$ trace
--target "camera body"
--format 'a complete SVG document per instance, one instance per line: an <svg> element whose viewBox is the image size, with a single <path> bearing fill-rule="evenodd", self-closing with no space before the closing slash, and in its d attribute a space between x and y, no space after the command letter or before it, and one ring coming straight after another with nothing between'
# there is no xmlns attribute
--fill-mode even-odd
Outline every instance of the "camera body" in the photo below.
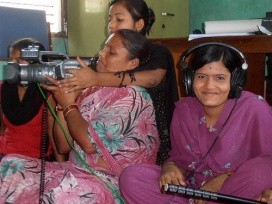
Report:
<svg viewBox="0 0 272 204"><path fill-rule="evenodd" d="M40 51L38 46L30 46L21 50L21 58L30 62L30 64L21 64L9 62L7 65L6 74L6 79L8 83L12 84L20 82L23 85L27 85L34 82L50 84L50 82L44 77L48 76L58 80L68 78L72 76L68 73L67 74L68 69L80 69L80 63L75 59L70 59L66 54L58 52L50 51ZM91 58L83 62L91 68L95 68L96 64L96 58Z"/></svg>

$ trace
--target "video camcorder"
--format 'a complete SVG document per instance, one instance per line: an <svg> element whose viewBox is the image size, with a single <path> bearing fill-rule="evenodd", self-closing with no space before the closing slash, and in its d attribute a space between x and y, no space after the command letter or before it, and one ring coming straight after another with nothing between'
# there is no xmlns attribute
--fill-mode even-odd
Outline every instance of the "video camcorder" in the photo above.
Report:
<svg viewBox="0 0 272 204"><path fill-rule="evenodd" d="M44 77L48 76L58 80L68 78L72 76L68 73L67 74L68 69L80 69L80 63L75 59L70 59L66 54L52 51L40 51L38 46L30 46L21 50L21 59L27 60L32 63L28 64L21 64L9 62L6 68L6 81L11 84L20 82L20 84L25 85L34 82L50 84L50 82ZM91 68L95 68L96 64L96 59L94 57L84 61L86 65L87 65Z"/></svg>

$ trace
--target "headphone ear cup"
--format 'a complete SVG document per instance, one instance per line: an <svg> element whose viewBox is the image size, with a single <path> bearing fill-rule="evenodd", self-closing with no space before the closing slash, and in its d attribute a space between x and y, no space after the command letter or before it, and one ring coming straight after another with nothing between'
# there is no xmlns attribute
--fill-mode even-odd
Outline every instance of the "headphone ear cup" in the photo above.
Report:
<svg viewBox="0 0 272 204"><path fill-rule="evenodd" d="M240 97L244 86L245 86L246 78L246 72L241 67L237 67L231 74L231 88L229 96L231 98L238 98Z"/></svg>
<svg viewBox="0 0 272 204"><path fill-rule="evenodd" d="M186 93L188 96L192 96L194 95L193 86L193 81L194 73L193 69L191 69L187 64L187 66L184 70L184 77L183 81L185 88Z"/></svg>

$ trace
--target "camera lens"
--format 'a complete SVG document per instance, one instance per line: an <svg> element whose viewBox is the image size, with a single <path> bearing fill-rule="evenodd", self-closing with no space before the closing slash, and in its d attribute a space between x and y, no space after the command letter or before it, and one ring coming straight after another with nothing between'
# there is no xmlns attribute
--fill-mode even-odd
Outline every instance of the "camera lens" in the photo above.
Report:
<svg viewBox="0 0 272 204"><path fill-rule="evenodd" d="M44 77L48 76L54 78L54 67L42 64L34 65L21 65L20 78L21 81L25 81L29 83L35 82L42 83L48 83L47 79Z"/></svg>

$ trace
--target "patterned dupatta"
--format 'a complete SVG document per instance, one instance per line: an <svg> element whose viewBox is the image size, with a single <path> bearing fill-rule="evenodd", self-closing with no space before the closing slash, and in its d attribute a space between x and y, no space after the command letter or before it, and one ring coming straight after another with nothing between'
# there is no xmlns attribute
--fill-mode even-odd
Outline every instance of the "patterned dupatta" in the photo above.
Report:
<svg viewBox="0 0 272 204"><path fill-rule="evenodd" d="M105 171L110 174L120 176L122 170L129 165L142 162L155 164L156 156L159 144L159 138L156 126L154 108L150 97L147 93L145 89L138 87L114 88L110 87L99 88L95 87L94 88L87 90L79 97L81 113L87 122L89 123L88 132L91 142L96 145L97 153L85 156L89 164L95 169ZM96 165L96 159L101 156L108 166L109 170L102 169Z"/></svg>
<svg viewBox="0 0 272 204"><path fill-rule="evenodd" d="M93 128L89 128L90 134L92 135L97 147L99 148L102 153L103 151L103 159L106 160L107 163L113 172L119 177L123 169L116 161L108 150L105 146L104 144L99 137Z"/></svg>

